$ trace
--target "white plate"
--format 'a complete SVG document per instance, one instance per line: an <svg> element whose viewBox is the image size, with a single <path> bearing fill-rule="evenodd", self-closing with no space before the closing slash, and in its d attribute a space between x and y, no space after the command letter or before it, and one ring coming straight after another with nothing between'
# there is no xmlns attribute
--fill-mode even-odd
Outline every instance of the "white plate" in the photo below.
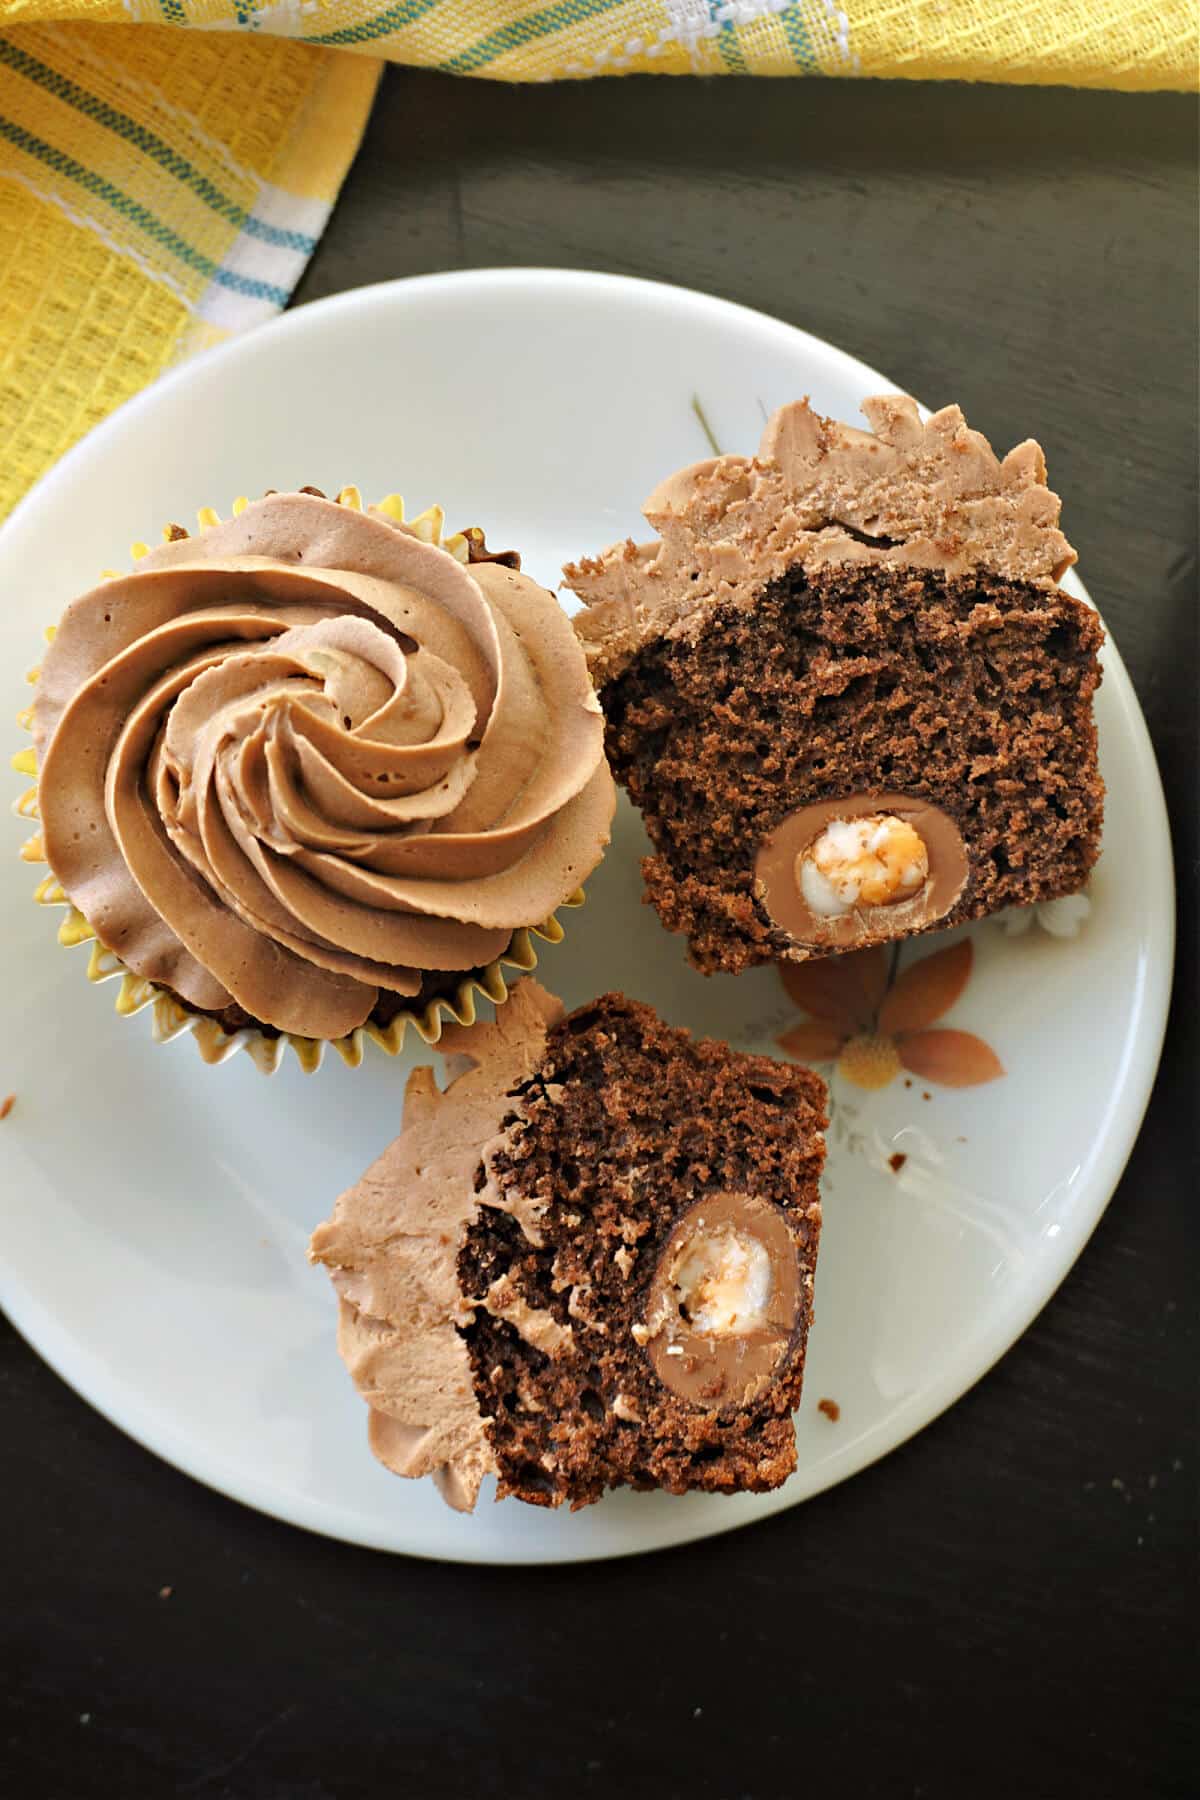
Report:
<svg viewBox="0 0 1200 1800"><path fill-rule="evenodd" d="M868 1096L839 1078L797 1475L775 1496L733 1499L618 1494L578 1515L483 1502L473 1520L450 1513L430 1486L391 1478L367 1453L364 1412L334 1352L330 1285L304 1258L307 1232L396 1131L407 1058L263 1078L243 1055L215 1071L202 1066L190 1038L155 1048L147 1016L118 1020L109 987L89 987L79 951L57 949L54 914L28 901L37 871L15 859L23 828L11 825L0 867L0 972L7 1016L0 1089L18 1097L0 1132L4 1305L20 1330L61 1375L123 1430L192 1475L249 1504L309 1528L379 1548L465 1560L552 1562L624 1554L698 1538L762 1518L848 1476L916 1431L966 1390L1023 1331L1067 1272L1114 1190L1139 1126L1158 1060L1172 961L1172 873L1162 794L1143 721L1120 659L1110 645L1099 709L1109 820L1089 915L1074 939L977 927L974 973L946 1023L985 1037L1009 1072L973 1090L902 1080ZM894 384L813 337L745 309L670 287L586 274L512 270L431 277L366 289L302 309L189 365L122 409L60 464L0 531L0 717L10 719L27 698L20 678L64 602L161 524L266 488L355 482L372 498L398 488L413 507L440 500L453 523L480 523L550 586L563 560L642 529L638 504L666 472L708 453L692 402L697 396L722 447L750 451L774 405L807 392L821 410L854 421L861 397ZM542 975L571 1004L619 986L688 1026L766 1048L799 1017L771 970L705 982L640 900L641 824L623 808L612 849L561 949L544 953ZM836 1424L817 1409L826 1397L841 1407ZM905 962L945 947L925 938Z"/></svg>

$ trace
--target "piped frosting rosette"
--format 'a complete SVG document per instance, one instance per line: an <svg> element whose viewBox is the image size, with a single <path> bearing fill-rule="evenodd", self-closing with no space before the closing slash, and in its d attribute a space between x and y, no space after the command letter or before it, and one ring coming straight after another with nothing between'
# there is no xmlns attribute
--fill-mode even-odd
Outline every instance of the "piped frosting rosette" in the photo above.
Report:
<svg viewBox="0 0 1200 1800"><path fill-rule="evenodd" d="M257 1038L263 1066L276 1064L283 1038L313 1067L325 1041L358 1062L364 1034L397 1049L408 1021L435 1042L445 1014L470 1023L476 992L506 998L502 966L533 967L530 931L560 937L554 910L574 898L608 842L615 795L603 752L603 722L573 630L552 595L503 561L466 560L390 517L307 493L273 494L189 539L181 533L67 607L38 675L32 715L42 847L58 889L119 971L165 1002L159 1035L191 1025L211 1061Z"/></svg>

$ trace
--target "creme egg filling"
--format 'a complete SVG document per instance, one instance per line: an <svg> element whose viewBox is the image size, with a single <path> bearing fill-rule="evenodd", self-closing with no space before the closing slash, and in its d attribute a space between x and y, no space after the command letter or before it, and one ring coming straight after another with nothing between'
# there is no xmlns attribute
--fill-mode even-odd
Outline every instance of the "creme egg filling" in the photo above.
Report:
<svg viewBox="0 0 1200 1800"><path fill-rule="evenodd" d="M874 814L851 819L831 821L797 858L797 881L804 900L814 915L830 918L842 916L857 907L890 905L912 897L924 886L930 872L926 843L912 825L890 814Z"/></svg>
<svg viewBox="0 0 1200 1800"><path fill-rule="evenodd" d="M771 1260L766 1245L753 1234L737 1230L732 1224L726 1224L707 1230L699 1228L685 1245L673 1273L673 1284L681 1315L697 1333L710 1337L742 1336L766 1328L772 1284Z"/></svg>

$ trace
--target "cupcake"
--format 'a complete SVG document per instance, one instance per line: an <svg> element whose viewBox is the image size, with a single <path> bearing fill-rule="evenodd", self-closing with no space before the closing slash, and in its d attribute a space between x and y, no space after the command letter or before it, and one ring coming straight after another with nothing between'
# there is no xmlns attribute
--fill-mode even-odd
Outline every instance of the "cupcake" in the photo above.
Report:
<svg viewBox="0 0 1200 1800"><path fill-rule="evenodd" d="M555 936L554 910L574 898L608 842L614 795L603 752L603 725L577 639L556 601L505 557L491 558L478 531L457 542L458 556L381 511L365 512L309 491L270 495L190 538L178 527L127 576L111 578L67 607L37 677L32 716L42 848L55 888L110 959L186 1022L204 1021L210 1055L249 1040L276 1061L280 1038L308 1048L332 1042L357 1061L365 1032L396 1049L408 1021L436 1039L444 1013L473 1018L475 991L504 1000L503 961L531 967L530 927Z"/></svg>
<svg viewBox="0 0 1200 1800"><path fill-rule="evenodd" d="M824 1157L825 1085L812 1071L733 1051L664 1024L649 1007L612 993L571 1014L530 979L490 1024L442 1036L454 1079L440 1092L428 1067L411 1075L401 1133L312 1236L310 1256L329 1268L339 1299L339 1349L369 1410L369 1445L384 1464L405 1477L431 1476L450 1505L470 1511L486 1474L496 1475L498 1494L545 1506L585 1506L611 1487L730 1493L774 1489L797 1463L792 1415L800 1399L821 1218L818 1183Z"/></svg>
<svg viewBox="0 0 1200 1800"><path fill-rule="evenodd" d="M658 542L618 545L564 572L585 606L575 621L606 714L608 755L617 778L642 812L654 851L644 864L646 894L668 928L686 935L693 963L707 973L854 950L1077 892L1099 855L1103 802L1093 710L1103 632L1095 612L1057 586L1075 556L1060 529L1040 447L1027 441L1000 461L952 405L923 423L912 400L897 395L864 403L872 434L818 416L805 401L784 407L769 423L757 458L721 456L671 476L645 505Z"/></svg>

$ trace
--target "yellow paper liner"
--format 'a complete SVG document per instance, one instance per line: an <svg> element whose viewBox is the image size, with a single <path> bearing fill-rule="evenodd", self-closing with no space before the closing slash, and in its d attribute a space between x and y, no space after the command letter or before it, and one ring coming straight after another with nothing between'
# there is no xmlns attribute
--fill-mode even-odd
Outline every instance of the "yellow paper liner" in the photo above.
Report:
<svg viewBox="0 0 1200 1800"><path fill-rule="evenodd" d="M467 1027L477 1019L477 995L502 1006L511 991L504 969L530 973L539 963L534 939L557 945L565 935L556 912L537 926L516 928L507 950L487 966L466 973L452 996L432 999L420 1010L401 1010L383 1027L369 1020L342 1038L326 1040L285 1033L270 1035L250 1026L229 1034L215 1018L191 1011L173 993L129 970L115 953L105 947L51 872L38 883L33 896L40 905L66 907L57 937L66 949L90 942L87 979L95 983L121 978L114 1009L125 1018L151 1007L153 1040L163 1044L189 1031L205 1063L220 1064L243 1048L263 1074L276 1072L289 1045L305 1073L319 1069L327 1044L351 1067L360 1066L369 1040L393 1057L401 1052L410 1025L427 1045L438 1043L446 1018ZM435 505L406 521L402 497L391 493L375 509L421 538L446 550L464 565L470 564L468 537L460 532L443 537L444 511ZM12 757L12 767L35 781L13 806L16 815L37 821L36 753L31 745ZM46 862L40 830L24 843L19 853L26 862ZM362 511L358 487L341 488L337 502ZM196 514L201 532L220 522L218 513L206 506ZM566 908L577 908L585 902L582 888L560 903ZM18 723L28 731L32 724L32 707L18 714ZM147 544L139 542L131 547L135 562L148 553ZM232 512L238 516L248 503L244 496L234 501ZM30 670L27 680L35 686L41 667ZM56 626L44 630L48 642L54 639ZM162 534L167 541L175 534L169 526ZM117 572L104 571L105 580Z"/></svg>

